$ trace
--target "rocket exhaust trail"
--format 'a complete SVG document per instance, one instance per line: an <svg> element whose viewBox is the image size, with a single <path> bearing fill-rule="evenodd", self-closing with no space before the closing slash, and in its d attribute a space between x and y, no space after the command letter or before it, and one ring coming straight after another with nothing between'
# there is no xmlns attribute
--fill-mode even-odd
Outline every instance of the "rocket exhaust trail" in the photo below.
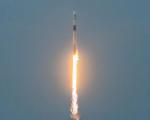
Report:
<svg viewBox="0 0 150 120"><path fill-rule="evenodd" d="M78 106L78 101L77 86L77 72L78 56L77 44L76 31L76 14L74 10L73 13L73 59L72 74L72 90L71 99L70 114L71 120L80 120Z"/></svg>

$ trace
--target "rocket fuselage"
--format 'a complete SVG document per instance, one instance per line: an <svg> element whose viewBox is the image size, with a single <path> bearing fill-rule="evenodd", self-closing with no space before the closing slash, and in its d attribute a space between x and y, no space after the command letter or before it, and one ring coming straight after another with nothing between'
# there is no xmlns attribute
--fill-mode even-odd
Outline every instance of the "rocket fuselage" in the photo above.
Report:
<svg viewBox="0 0 150 120"><path fill-rule="evenodd" d="M76 13L77 12L73 11L73 53L76 54L77 52L77 38L76 35L77 37L76 33L77 35L76 28L77 30L76 21Z"/></svg>

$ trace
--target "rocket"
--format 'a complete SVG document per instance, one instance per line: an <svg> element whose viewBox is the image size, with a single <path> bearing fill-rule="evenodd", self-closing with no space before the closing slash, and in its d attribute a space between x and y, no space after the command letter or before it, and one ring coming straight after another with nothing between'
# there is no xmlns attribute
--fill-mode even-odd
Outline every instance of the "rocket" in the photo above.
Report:
<svg viewBox="0 0 150 120"><path fill-rule="evenodd" d="M76 23L77 15L76 17L76 13L77 12L73 11L73 54L76 54L77 52L77 34L76 30L77 28Z"/></svg>

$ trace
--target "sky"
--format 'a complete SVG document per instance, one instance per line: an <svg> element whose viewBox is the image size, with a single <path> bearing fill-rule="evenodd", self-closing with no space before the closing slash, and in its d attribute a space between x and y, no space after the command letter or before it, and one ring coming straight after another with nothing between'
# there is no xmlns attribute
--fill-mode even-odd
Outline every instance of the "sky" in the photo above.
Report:
<svg viewBox="0 0 150 120"><path fill-rule="evenodd" d="M150 60L150 13L149 0L73 0L0 0L0 120L60 120L69 120L69 109L71 86L71 71L72 49L72 12L74 8L77 13L77 32L79 55L78 82L79 104L79 108L81 120L150 120Z"/></svg>

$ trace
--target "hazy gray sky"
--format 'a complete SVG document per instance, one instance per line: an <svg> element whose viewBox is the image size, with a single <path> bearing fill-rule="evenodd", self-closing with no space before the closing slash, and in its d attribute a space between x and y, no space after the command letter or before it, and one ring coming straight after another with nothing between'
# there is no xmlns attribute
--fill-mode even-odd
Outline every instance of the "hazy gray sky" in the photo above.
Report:
<svg viewBox="0 0 150 120"><path fill-rule="evenodd" d="M72 11L75 7L78 16L77 20L78 28L78 44L80 60L79 63L79 77L78 81L79 93L79 103L81 118L81 120L150 120L150 49L150 13L149 0L75 0L4 0L0 0L0 120L69 120L69 111L68 113L70 94L71 68L72 36Z"/></svg>

